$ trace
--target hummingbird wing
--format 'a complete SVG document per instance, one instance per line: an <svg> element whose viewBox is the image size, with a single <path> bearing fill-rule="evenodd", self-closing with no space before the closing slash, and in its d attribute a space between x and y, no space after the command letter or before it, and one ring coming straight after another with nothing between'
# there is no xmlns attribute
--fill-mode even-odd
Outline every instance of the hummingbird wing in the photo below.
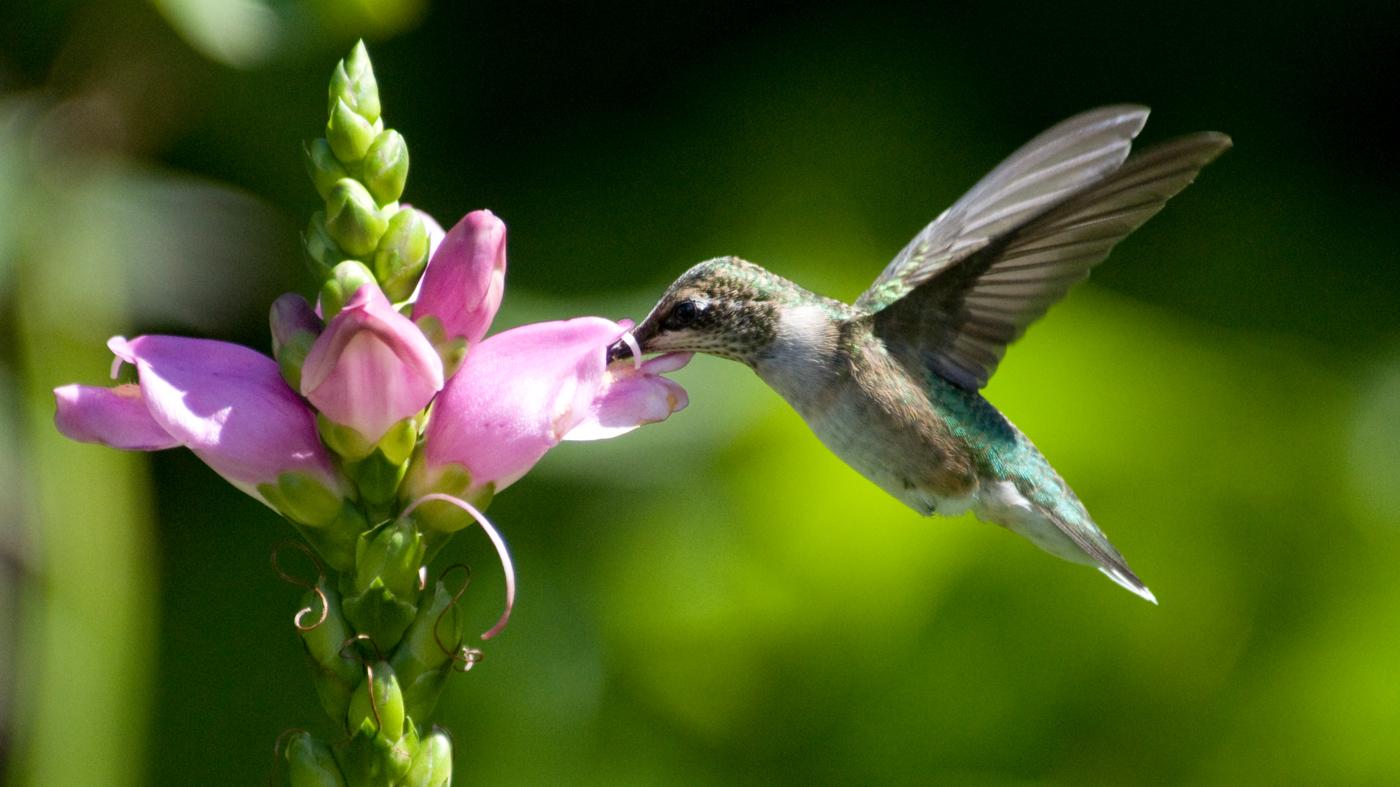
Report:
<svg viewBox="0 0 1400 787"><path fill-rule="evenodd" d="M874 331L886 342L916 353L927 367L966 389L982 388L996 369L1006 347L1109 253L1111 248L1161 209L1165 202L1194 180L1199 170L1231 145L1229 137L1211 131L1190 135L1126 158L1131 139L1146 117L1145 109L1109 108L1072 118L1038 137L1007 160L915 238L855 305L872 315Z"/></svg>

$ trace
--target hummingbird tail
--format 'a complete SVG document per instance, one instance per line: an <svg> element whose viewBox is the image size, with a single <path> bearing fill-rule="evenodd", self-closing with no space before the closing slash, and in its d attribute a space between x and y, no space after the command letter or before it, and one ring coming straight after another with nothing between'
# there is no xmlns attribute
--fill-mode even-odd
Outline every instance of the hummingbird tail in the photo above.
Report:
<svg viewBox="0 0 1400 787"><path fill-rule="evenodd" d="M979 518L999 524L1027 538L1043 550L1069 561L1093 566L1117 584L1141 598L1156 604L1157 598L1127 564L1122 555L1092 521L1083 507L1058 477L1053 475L1057 494L1051 499L1044 495L1038 495L1027 481L1025 490L1011 480L986 484L980 492L975 511Z"/></svg>
<svg viewBox="0 0 1400 787"><path fill-rule="evenodd" d="M1156 605L1158 602L1155 596L1145 584L1134 574L1130 571L1124 571L1114 567L1107 567L1100 565L1099 570L1114 582L1138 596Z"/></svg>

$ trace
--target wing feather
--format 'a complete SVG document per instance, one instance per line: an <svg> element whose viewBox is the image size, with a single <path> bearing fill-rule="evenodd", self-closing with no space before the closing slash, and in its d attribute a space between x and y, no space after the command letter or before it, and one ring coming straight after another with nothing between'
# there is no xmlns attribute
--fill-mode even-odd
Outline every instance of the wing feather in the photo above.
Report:
<svg viewBox="0 0 1400 787"><path fill-rule="evenodd" d="M919 263L917 253L902 264L934 265L914 272L908 288L896 299L870 308L876 331L888 343L918 356L927 367L970 390L984 387L1009 344L1108 255L1112 247L1158 212L1169 199L1192 182L1201 168L1231 146L1229 137L1204 131L1151 148L1067 194L993 198L980 194L972 203L980 209L966 226L977 226L973 240L955 235L945 240L944 247L970 250ZM995 237L982 235L990 226L998 228ZM934 224L946 221L956 207ZM1019 223L1005 224L1014 215ZM1022 174L1018 180L1035 180Z"/></svg>
<svg viewBox="0 0 1400 787"><path fill-rule="evenodd" d="M860 310L875 311L892 303L942 270L976 251L1012 227L1022 223L1091 182L1118 168L1128 155L1132 141L1147 120L1148 108L1132 105L1115 105L1092 110L1068 119L1032 139L975 184L963 197L920 232L891 262L855 304Z"/></svg>

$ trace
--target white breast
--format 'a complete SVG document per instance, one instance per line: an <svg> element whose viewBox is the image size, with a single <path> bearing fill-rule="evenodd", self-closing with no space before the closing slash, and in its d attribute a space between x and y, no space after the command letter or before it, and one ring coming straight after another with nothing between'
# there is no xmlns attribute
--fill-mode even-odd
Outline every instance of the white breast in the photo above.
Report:
<svg viewBox="0 0 1400 787"><path fill-rule="evenodd" d="M788 307L781 314L773 342L765 356L755 364L755 370L765 382L805 415L804 406L813 401L834 379L829 364L837 340L837 330L826 310L816 305Z"/></svg>

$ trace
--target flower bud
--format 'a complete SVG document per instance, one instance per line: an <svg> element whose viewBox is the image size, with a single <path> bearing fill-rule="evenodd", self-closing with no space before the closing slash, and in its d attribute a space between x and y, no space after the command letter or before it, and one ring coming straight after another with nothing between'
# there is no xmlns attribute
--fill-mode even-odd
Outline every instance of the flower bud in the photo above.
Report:
<svg viewBox="0 0 1400 787"><path fill-rule="evenodd" d="M326 616L319 624L313 626L320 614L320 597L308 591L302 603L310 610L300 623L299 631L307 656L312 663L314 683L321 705L331 718L342 718L348 711L352 693L364 677L363 667L357 660L346 658L342 650L344 643L354 635L343 615L340 595L330 583L324 580L318 585L327 602Z"/></svg>
<svg viewBox="0 0 1400 787"><path fill-rule="evenodd" d="M352 697L347 715L348 728L354 733L362 733L375 737L382 737L392 742L400 739L404 734L405 715L402 695L396 675L387 661L378 661L372 667L373 679L366 685L363 681Z"/></svg>
<svg viewBox="0 0 1400 787"><path fill-rule="evenodd" d="M394 202L402 195L409 169L409 153L404 139L396 130L388 129L379 134L368 149L362 164L362 180L370 192L381 206Z"/></svg>
<svg viewBox="0 0 1400 787"><path fill-rule="evenodd" d="M323 200L328 198L332 188L337 181L350 175L333 151L327 139L319 138L304 146L305 161L309 175L318 193Z"/></svg>
<svg viewBox="0 0 1400 787"><path fill-rule="evenodd" d="M348 56L337 64L330 80L328 94L328 113L333 112L337 101L342 101L357 114L371 122L378 120L381 112L380 99L372 66L363 41L359 41L352 49Z"/></svg>
<svg viewBox="0 0 1400 787"><path fill-rule="evenodd" d="M418 570L424 559L426 546L413 523L404 518L384 525L380 530L363 533L358 546L353 587L356 592L363 593L379 580L384 588L400 598L411 600L417 596Z"/></svg>
<svg viewBox="0 0 1400 787"><path fill-rule="evenodd" d="M420 604L418 613L393 654L391 663L399 677L404 696L407 716L414 719L425 719L431 716L450 671L452 654L444 651L443 646L452 648L465 639L465 616L444 583L439 581L435 586L431 602Z"/></svg>
<svg viewBox="0 0 1400 787"><path fill-rule="evenodd" d="M294 733L287 741L284 752L287 765L288 781L292 787L345 787L346 783L330 748L325 744L317 740L309 733L303 731Z"/></svg>
<svg viewBox="0 0 1400 787"><path fill-rule="evenodd" d="M331 238L343 249L356 257L364 257L373 252L387 227L387 220L363 185L351 178L343 178L334 185L327 201L326 227Z"/></svg>
<svg viewBox="0 0 1400 787"><path fill-rule="evenodd" d="M312 216L307 228L302 237L310 268L318 281L323 281L330 277L333 268L350 257L331 237L325 223L326 218L324 211L316 211Z"/></svg>
<svg viewBox="0 0 1400 787"><path fill-rule="evenodd" d="M270 317L271 334L273 339L273 354L278 363L283 377L294 390L299 389L302 364L308 351L323 328L322 321L303 297L294 293L288 293L279 297L272 306Z"/></svg>
<svg viewBox="0 0 1400 787"><path fill-rule="evenodd" d="M404 301L412 295L428 259L429 243L428 229L419 212L411 208L402 208L390 219L373 258L374 273L386 295L394 302Z"/></svg>
<svg viewBox="0 0 1400 787"><path fill-rule="evenodd" d="M333 107L326 125L325 137L336 158L345 165L352 166L360 162L381 130L378 123L367 120L356 112L342 100L337 100Z"/></svg>
<svg viewBox="0 0 1400 787"><path fill-rule="evenodd" d="M451 783L452 769L452 760L451 741L444 731L436 729L420 742L417 753L408 772L399 783L405 787L444 787Z"/></svg>
<svg viewBox="0 0 1400 787"><path fill-rule="evenodd" d="M335 266L330 277L322 286L320 293L320 304L323 317L328 321L332 321L361 288L368 286L377 287L373 274L364 264L354 260L347 260Z"/></svg>

